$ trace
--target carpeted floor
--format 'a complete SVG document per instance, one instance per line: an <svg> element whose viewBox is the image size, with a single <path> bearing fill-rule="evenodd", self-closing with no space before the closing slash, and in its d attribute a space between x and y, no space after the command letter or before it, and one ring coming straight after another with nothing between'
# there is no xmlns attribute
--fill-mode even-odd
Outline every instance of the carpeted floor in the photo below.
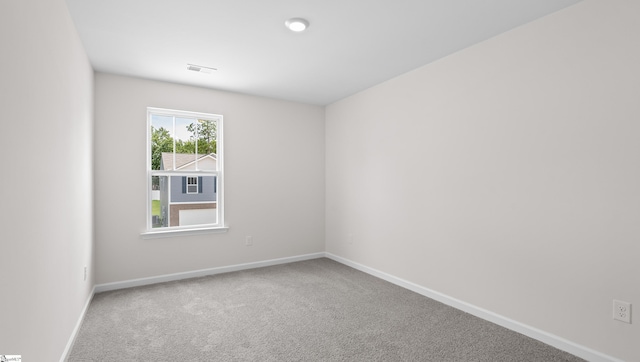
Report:
<svg viewBox="0 0 640 362"><path fill-rule="evenodd" d="M67 361L394 361L583 361L579 358L537 341L475 317L328 259L323 258L307 261L97 294L92 302Z"/></svg>

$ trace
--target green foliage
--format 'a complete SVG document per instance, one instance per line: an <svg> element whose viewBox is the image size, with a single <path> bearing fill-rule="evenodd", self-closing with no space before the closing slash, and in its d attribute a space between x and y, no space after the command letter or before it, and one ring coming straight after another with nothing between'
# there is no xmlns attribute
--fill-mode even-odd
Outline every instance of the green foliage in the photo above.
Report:
<svg viewBox="0 0 640 362"><path fill-rule="evenodd" d="M216 138L217 132L217 125L215 121L205 120L199 119L198 121L187 126L187 130L193 134L189 142L194 142L194 149L195 147L195 141L197 138L198 150L198 154L208 154L217 152L217 142Z"/></svg>
<svg viewBox="0 0 640 362"><path fill-rule="evenodd" d="M197 154L203 155L217 152L217 125L215 121L205 120L199 120L187 126L187 130L191 133L190 139L186 141L180 139L175 141L175 152L179 153L196 154L196 142L197 144ZM152 140L151 145L152 170L160 170L162 154L164 152L173 152L174 140L169 131L162 127L157 129L151 126Z"/></svg>
<svg viewBox="0 0 640 362"><path fill-rule="evenodd" d="M162 127L155 129L152 125L151 129L152 135L151 145L152 149L152 170L159 170L161 163L162 152L173 152L173 139L170 135L169 131Z"/></svg>

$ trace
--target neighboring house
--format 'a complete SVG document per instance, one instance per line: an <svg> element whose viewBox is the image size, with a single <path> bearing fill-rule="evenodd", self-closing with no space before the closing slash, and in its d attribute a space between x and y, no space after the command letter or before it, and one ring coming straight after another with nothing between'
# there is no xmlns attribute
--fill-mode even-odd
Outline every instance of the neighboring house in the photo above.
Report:
<svg viewBox="0 0 640 362"><path fill-rule="evenodd" d="M161 226L177 226L216 223L217 189L216 176L171 176L169 177L160 177ZM217 170L217 158L215 154L200 155L196 161L196 154L175 153L175 166L173 153L162 153L160 169L165 170L185 171L204 170Z"/></svg>

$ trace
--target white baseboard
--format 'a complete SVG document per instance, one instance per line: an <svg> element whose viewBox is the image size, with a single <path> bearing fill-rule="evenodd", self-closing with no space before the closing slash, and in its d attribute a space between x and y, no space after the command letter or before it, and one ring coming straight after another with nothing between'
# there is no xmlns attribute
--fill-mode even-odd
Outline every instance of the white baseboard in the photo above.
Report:
<svg viewBox="0 0 640 362"><path fill-rule="evenodd" d="M157 276L104 284L95 285L87 300L79 318L60 359L60 362L65 362L72 348L94 295L101 292L159 283L164 282L191 278L256 268L295 262L326 257L324 252L303 255L269 260L208 269Z"/></svg>
<svg viewBox="0 0 640 362"><path fill-rule="evenodd" d="M310 254L234 265L158 276L96 285L88 299L76 326L65 349L60 362L64 362L73 345L77 334L93 297L95 293L178 280L256 268L277 265L325 257L407 289L493 323L535 339L589 361L596 362L623 362L623 361L586 347L552 334L524 324L441 293L347 259L327 252L321 252Z"/></svg>
<svg viewBox="0 0 640 362"><path fill-rule="evenodd" d="M588 361L597 362L623 362L623 361L549 333L524 324L449 296L394 276L338 256L327 252L326 251L325 256L330 259L384 280L445 304L480 318L527 336L584 359Z"/></svg>
<svg viewBox="0 0 640 362"><path fill-rule="evenodd" d="M66 361L71 350L73 346L79 331L94 295L95 295L95 286L89 295L82 311L74 328L66 346L60 359L60 362L64 362Z"/></svg>
<svg viewBox="0 0 640 362"><path fill-rule="evenodd" d="M326 255L323 251L318 253L308 254L297 256L241 264L184 272L144 278L135 279L131 280L101 284L95 286L95 292L97 293L114 290L134 287L166 282L192 278L230 272L282 264L313 259L321 258Z"/></svg>

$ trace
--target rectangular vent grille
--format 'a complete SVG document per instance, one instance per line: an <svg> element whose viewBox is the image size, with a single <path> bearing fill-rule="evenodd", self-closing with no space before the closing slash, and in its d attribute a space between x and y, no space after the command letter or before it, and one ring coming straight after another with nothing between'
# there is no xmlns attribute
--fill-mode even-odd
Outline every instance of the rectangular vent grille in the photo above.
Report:
<svg viewBox="0 0 640 362"><path fill-rule="evenodd" d="M207 67L191 64L187 64L187 69L191 71L193 71L210 74L217 70L216 68Z"/></svg>

